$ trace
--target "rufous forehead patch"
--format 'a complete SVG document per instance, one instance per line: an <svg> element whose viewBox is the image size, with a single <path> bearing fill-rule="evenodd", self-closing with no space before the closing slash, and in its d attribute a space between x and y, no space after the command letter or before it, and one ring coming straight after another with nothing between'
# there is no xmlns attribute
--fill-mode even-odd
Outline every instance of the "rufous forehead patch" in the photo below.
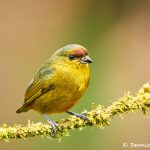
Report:
<svg viewBox="0 0 150 150"><path fill-rule="evenodd" d="M84 57L88 55L88 53L86 49L81 49L83 48L79 49L74 49L71 53L71 55L78 57Z"/></svg>

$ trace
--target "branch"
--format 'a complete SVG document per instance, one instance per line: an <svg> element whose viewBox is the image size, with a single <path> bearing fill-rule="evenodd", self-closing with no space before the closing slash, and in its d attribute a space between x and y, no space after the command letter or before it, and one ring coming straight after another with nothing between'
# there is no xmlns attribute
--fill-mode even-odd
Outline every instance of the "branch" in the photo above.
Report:
<svg viewBox="0 0 150 150"><path fill-rule="evenodd" d="M149 83L148 83L143 85L143 86L139 91L136 96L132 96L129 92L124 94L124 96L118 100L112 103L112 105L106 108L105 107L100 105L96 107L93 106L93 108L90 112L84 111L84 112L88 117L91 121L82 120L74 116L70 116L69 118L57 122L58 124L59 129L57 130L55 138L59 139L63 136L67 136L69 135L69 131L67 130L73 129L77 129L75 128L81 129L85 128L87 126L95 126L102 127L109 126L111 121L115 115L122 114L124 114L128 112L132 112L141 110L145 115L146 111L150 109L150 87ZM49 124L45 124L41 122L35 123L28 121L28 123L26 126L20 125L8 126L5 124L0 127L0 139L4 141L8 141L12 139L25 139L29 137L42 136L46 136L50 138L54 137L53 136L52 128Z"/></svg>

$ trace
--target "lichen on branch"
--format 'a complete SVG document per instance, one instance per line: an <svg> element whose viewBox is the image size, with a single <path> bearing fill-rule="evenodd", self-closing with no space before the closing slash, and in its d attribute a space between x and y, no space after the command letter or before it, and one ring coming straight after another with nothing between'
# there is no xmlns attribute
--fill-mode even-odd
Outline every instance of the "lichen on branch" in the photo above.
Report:
<svg viewBox="0 0 150 150"><path fill-rule="evenodd" d="M143 86L138 92L136 96L132 96L129 92L125 93L123 97L112 103L109 107L105 108L104 106L100 105L96 107L93 107L91 111L86 111L86 110L82 113L85 113L90 120L89 121L85 120L81 120L81 119L74 116L70 116L70 117L57 122L58 124L58 129L56 133L55 138L59 139L63 136L68 136L69 134L69 130L72 129L77 129L75 128L81 129L85 128L87 126L97 126L102 127L109 126L111 121L113 117L119 114L124 114L128 112L142 111L145 114L148 109L149 111L150 107L150 87L149 83L147 83L143 85ZM42 122L35 123L28 121L28 123L26 126L20 125L9 126L5 124L3 124L0 128L0 140L6 141L10 141L12 139L25 139L29 137L43 136L47 136L48 137L53 138L53 131L51 125L42 123Z"/></svg>

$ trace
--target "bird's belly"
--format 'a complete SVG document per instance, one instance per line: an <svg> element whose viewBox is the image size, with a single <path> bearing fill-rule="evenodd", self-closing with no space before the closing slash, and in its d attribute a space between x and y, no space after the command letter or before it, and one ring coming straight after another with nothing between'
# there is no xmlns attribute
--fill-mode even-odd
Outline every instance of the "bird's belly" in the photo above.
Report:
<svg viewBox="0 0 150 150"><path fill-rule="evenodd" d="M75 105L83 94L84 93L83 89L81 92L79 89L73 88L71 86L71 89L66 87L62 87L64 88L58 88L53 91L49 91L46 93L42 95L37 99L35 101L33 105L33 109L38 111L42 113L52 114L57 113L65 112Z"/></svg>

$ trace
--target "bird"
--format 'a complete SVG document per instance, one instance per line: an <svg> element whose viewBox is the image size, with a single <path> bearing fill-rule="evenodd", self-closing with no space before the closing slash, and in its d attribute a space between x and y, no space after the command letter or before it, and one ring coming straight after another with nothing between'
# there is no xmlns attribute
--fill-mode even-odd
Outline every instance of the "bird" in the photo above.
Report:
<svg viewBox="0 0 150 150"><path fill-rule="evenodd" d="M88 119L85 115L76 113L71 111L69 111L80 99L83 95L88 87L90 79L90 73L89 64L93 62L93 60L89 57L88 52L86 48L78 44L69 44L57 50L54 53L41 67L33 79L30 83L25 93L23 105L16 111L16 113L20 113L29 111L30 110L34 110L42 114L48 122L51 126L52 126L54 133L57 127L57 124L48 117L48 115L55 114L57 114L65 112L71 115L74 115L82 119Z"/></svg>

